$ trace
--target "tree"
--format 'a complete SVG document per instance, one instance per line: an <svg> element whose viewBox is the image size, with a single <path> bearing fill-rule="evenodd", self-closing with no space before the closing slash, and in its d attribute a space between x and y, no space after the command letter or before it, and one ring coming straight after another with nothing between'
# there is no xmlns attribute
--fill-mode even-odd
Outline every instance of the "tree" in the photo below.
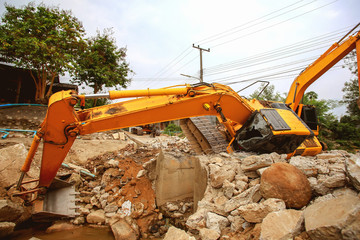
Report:
<svg viewBox="0 0 360 240"><path fill-rule="evenodd" d="M85 47L83 39L84 30L82 24L68 11L53 7L48 7L42 4L35 7L33 2L19 9L9 5L5 5L7 11L1 19L0 32L0 60L9 63L14 64L15 66L28 69L34 81L36 88L35 100L43 102L51 93L52 87L55 77L73 68L75 58L78 54ZM49 87L48 92L45 93L47 84Z"/></svg>
<svg viewBox="0 0 360 240"><path fill-rule="evenodd" d="M330 110L335 108L339 106L339 102L335 100L330 100L318 99L318 94L312 91L305 93L302 100L302 103L306 105L311 105L315 106L316 111L319 122L322 126L326 126L328 127L332 122L336 120L336 117L331 113L329 113Z"/></svg>
<svg viewBox="0 0 360 240"><path fill-rule="evenodd" d="M356 56L356 51L354 50L344 59L345 65L344 67L347 67L351 72L354 76L353 78L346 82L345 82L343 90L342 88L343 93L344 91L343 102L347 104L347 113L351 115L356 116L359 120L360 118L360 110L358 105L357 102L359 98L359 89L358 72Z"/></svg>
<svg viewBox="0 0 360 240"><path fill-rule="evenodd" d="M271 85L267 86L264 90L264 87L267 85L264 83L262 83L261 86L250 95L250 98L255 98L259 100L272 101L284 101L285 99L286 98L282 97L280 93L278 92L275 93L275 89L274 85ZM261 90L263 92L260 94Z"/></svg>
<svg viewBox="0 0 360 240"><path fill-rule="evenodd" d="M132 81L127 77L132 71L130 70L129 65L125 60L126 54L126 48L116 48L115 40L112 36L112 32L108 29L103 31L103 35L98 31L96 37L89 38L87 41L88 47L84 52L80 54L77 63L77 67L73 73L73 82L80 84L84 83L94 89L94 93L96 93L103 90L103 87L121 87L126 88L129 82Z"/></svg>

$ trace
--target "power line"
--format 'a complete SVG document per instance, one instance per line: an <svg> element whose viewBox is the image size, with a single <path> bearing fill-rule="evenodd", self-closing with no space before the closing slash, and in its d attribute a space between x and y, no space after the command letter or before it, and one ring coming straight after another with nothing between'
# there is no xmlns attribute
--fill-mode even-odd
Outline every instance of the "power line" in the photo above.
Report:
<svg viewBox="0 0 360 240"><path fill-rule="evenodd" d="M198 42L200 43L197 44L203 44L217 40L230 35L249 28L253 27L262 23L290 12L298 9L304 6L306 6L318 0L315 0L309 3L307 3L294 9L292 9L286 12L280 14L274 17L269 18L257 23L255 23L249 26L246 26L252 23L272 15L283 10L293 6L305 0L301 0L296 2L285 7L279 9L263 16L247 22L241 25L235 27L228 30L212 36Z"/></svg>
<svg viewBox="0 0 360 240"><path fill-rule="evenodd" d="M242 38L252 35L261 31L268 30L268 29L273 27L284 23L312 12L327 6L332 4L339 0L335 0L331 2L327 4L326 4L314 9L308 11L287 19L271 25L260 29L255 31L241 36L224 42L213 46L210 47L213 48L229 43Z"/></svg>
<svg viewBox="0 0 360 240"><path fill-rule="evenodd" d="M299 71L303 69L303 68L299 67L301 68L295 68L284 71L266 75L245 79L233 82L219 81L218 80L219 84L221 82L224 84L229 85L247 82L255 81L259 80L263 80L272 81L272 79L276 79L281 77L290 76L294 76L296 77L300 74L282 75L284 74ZM328 72L336 70L342 68L341 66L335 66L330 70ZM233 79L229 79L227 80L231 80Z"/></svg>
<svg viewBox="0 0 360 240"><path fill-rule="evenodd" d="M173 67L177 65L181 61L191 53L188 52L184 57L183 54L184 54L192 48L189 48L191 47L187 48L179 55L175 58L157 73L155 76L159 77L159 76L163 75ZM305 0L301 0L282 8L270 13L265 15L266 16L261 17L249 22L239 26L231 29L220 34L220 35L228 32L236 29L242 26L250 24L252 22L259 20L268 16L270 16L275 13L283 10L293 6ZM209 38L216 37L218 34L217 34ZM209 41L208 38L201 41L200 42L207 40L208 41ZM315 0L310 3L316 1L318 0ZM179 60L177 59L182 58ZM228 35L230 33L226 34Z"/></svg>
<svg viewBox="0 0 360 240"><path fill-rule="evenodd" d="M204 69L206 75L211 75L215 73L227 70L236 68L241 66L241 68L255 63L258 64L263 61L268 59L272 60L278 56L284 57L289 56L287 54L295 53L300 54L307 52L316 50L327 46L332 43L340 35L347 31L348 27L347 28L338 30L322 35L309 39L302 41L266 52L245 58L217 65L210 67ZM307 51L301 51L305 49ZM326 46L321 46L325 44Z"/></svg>

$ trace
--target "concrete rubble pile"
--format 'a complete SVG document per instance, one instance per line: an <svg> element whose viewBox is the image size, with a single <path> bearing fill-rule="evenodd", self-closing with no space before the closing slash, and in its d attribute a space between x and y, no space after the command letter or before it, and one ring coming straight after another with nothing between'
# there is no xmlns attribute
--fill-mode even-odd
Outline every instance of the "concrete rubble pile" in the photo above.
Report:
<svg viewBox="0 0 360 240"><path fill-rule="evenodd" d="M332 151L312 157L296 156L287 161L285 155L279 155L275 153L259 155L235 154L228 156L199 157L202 165L208 172L208 186L202 200L198 202L197 210L187 221L188 232L203 239L344 239L360 239L360 200L359 196L360 164L360 155L351 154L344 151Z"/></svg>
<svg viewBox="0 0 360 240"><path fill-rule="evenodd" d="M167 137L166 139L156 138L144 143L129 144L120 150L88 159L82 167L93 173L96 177L84 175L73 171L69 180L75 185L79 193L78 216L67 223L55 223L51 228L61 230L83 225L92 225L110 227L115 239L202 239L206 240L227 239L343 239L360 239L360 155L341 151L329 151L313 157L294 156L287 161L286 156L274 153L261 155L243 152L230 154L224 153L213 155L196 155L191 151L187 140L176 137ZM11 233L17 225L31 217L29 210L20 199L10 197L11 192L2 191L0 202L0 234L0 238ZM6 148L14 148L17 155L21 153L16 144ZM9 182L1 187L8 187Z"/></svg>

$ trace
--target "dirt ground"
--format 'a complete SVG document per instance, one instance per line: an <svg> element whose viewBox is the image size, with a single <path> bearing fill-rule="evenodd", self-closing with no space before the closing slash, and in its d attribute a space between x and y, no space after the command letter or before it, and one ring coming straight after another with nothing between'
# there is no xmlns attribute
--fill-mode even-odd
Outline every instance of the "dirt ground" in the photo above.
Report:
<svg viewBox="0 0 360 240"><path fill-rule="evenodd" d="M112 135L114 131L110 132L107 132L103 134L94 134L91 136L81 136L75 141L66 158L63 162L67 163L68 162L76 164L85 164L86 160L108 152L119 150L124 147L129 143L128 141L114 140L111 135ZM15 107L1 108L0 111L0 130L5 131L5 129L28 130L36 131L39 127L46 115L47 107L39 106L13 106ZM6 133L0 131L0 137L7 136L4 139L0 138L0 147L13 143L23 143L27 149L29 149L32 141L33 132L26 132L6 131L10 133L6 136ZM35 157L34 162L38 162L41 158L40 154L42 151L42 145L40 144L37 155ZM146 139L150 136L141 136L142 139Z"/></svg>

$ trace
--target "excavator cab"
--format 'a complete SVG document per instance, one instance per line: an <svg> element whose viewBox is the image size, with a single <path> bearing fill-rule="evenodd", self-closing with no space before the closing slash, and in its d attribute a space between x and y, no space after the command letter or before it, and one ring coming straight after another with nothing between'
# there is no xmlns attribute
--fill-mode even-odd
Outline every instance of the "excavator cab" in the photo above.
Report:
<svg viewBox="0 0 360 240"><path fill-rule="evenodd" d="M306 125L291 109L277 108L264 108L254 112L248 120L237 133L236 139L239 146L241 146L245 151L266 152L270 153L275 151L280 154L293 152L304 141L308 138L311 138L315 134Z"/></svg>

